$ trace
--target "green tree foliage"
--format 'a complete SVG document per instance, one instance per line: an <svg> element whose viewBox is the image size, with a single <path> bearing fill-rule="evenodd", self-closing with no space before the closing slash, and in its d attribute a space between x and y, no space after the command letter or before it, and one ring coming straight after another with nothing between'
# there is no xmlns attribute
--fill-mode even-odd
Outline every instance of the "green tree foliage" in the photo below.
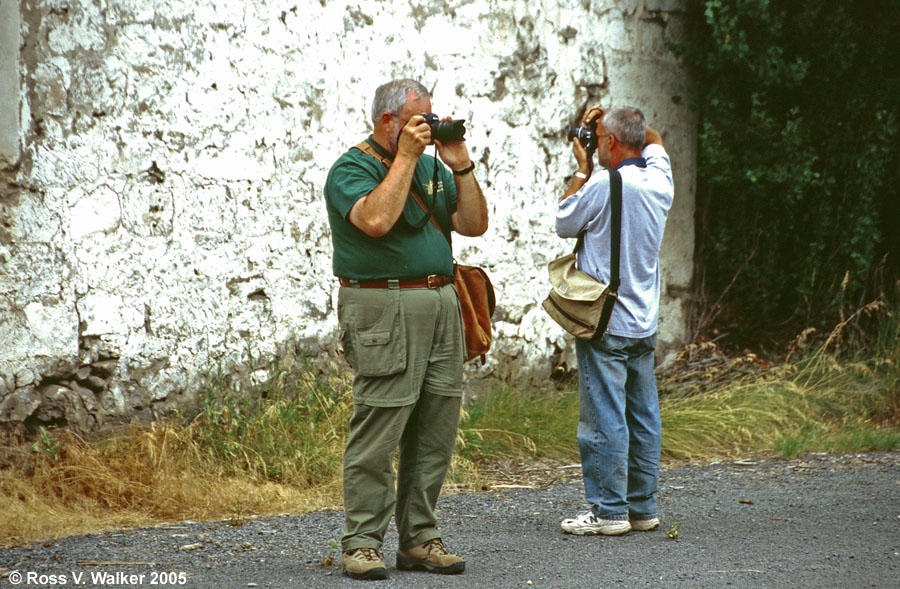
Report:
<svg viewBox="0 0 900 589"><path fill-rule="evenodd" d="M698 185L697 203L698 251L705 292L712 301L721 298L724 311L719 317L721 325L743 340L790 334L805 326L833 322L837 309L855 306L872 297L883 269L897 270L900 254L900 156L900 0L840 2L833 0L688 0L694 24L686 42L673 46L694 74L694 100L699 116Z"/></svg>

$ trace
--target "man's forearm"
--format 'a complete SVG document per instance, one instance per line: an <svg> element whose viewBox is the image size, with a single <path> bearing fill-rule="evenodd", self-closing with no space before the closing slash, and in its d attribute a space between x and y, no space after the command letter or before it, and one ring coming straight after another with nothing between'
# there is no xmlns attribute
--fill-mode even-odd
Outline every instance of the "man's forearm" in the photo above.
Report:
<svg viewBox="0 0 900 589"><path fill-rule="evenodd" d="M457 210L453 217L454 228L457 233L467 236L480 236L488 229L488 212L485 198L473 171L461 176L454 175L457 192Z"/></svg>
<svg viewBox="0 0 900 589"><path fill-rule="evenodd" d="M352 208L348 217L351 223L368 235L374 237L379 237L387 233L394 225L402 213L410 189L416 166L417 161L409 158L396 158L381 183L367 195L360 199Z"/></svg>
<svg viewBox="0 0 900 589"><path fill-rule="evenodd" d="M572 143L573 151L578 167L572 178L568 187L563 195L559 200L562 201L574 194L583 187L591 176L594 168L593 159L593 154L586 151L584 147L577 138L573 138ZM589 114L594 115L598 109L602 116L602 110L597 107L593 107L589 110Z"/></svg>
<svg viewBox="0 0 900 589"><path fill-rule="evenodd" d="M587 182L587 178L580 178L579 176L573 175L570 183L568 187L563 195L560 199L560 202L571 196L580 190Z"/></svg>

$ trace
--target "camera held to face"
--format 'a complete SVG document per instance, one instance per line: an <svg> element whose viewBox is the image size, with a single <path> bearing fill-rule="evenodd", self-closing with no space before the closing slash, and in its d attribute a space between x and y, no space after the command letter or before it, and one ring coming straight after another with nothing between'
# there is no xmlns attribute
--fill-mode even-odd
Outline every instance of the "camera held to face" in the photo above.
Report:
<svg viewBox="0 0 900 589"><path fill-rule="evenodd" d="M598 146L598 138L595 129L595 123L591 122L589 126L579 127L568 127L567 136L569 141L576 137L587 152L592 153Z"/></svg>
<svg viewBox="0 0 900 589"><path fill-rule="evenodd" d="M432 113L424 113L421 115L425 118L425 122L430 126L431 130L432 139L444 142L463 141L466 129L464 125L465 119L446 121L441 121L438 116Z"/></svg>

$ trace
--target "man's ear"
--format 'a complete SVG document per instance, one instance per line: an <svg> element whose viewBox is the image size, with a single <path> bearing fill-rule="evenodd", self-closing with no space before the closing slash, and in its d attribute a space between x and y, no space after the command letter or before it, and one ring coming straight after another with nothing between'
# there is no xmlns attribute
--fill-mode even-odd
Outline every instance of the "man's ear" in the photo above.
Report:
<svg viewBox="0 0 900 589"><path fill-rule="evenodd" d="M386 112L383 112L380 117L380 123L385 126L389 124L391 119L393 118L391 114Z"/></svg>
<svg viewBox="0 0 900 589"><path fill-rule="evenodd" d="M604 136L603 141L610 141L609 148L611 150L615 147L618 142L617 138L614 133L607 132L605 138Z"/></svg>

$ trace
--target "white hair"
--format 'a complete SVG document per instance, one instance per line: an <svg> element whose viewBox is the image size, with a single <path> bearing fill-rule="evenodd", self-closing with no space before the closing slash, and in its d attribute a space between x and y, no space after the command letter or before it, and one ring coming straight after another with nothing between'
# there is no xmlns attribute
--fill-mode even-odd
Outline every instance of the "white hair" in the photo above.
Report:
<svg viewBox="0 0 900 589"><path fill-rule="evenodd" d="M646 123L645 118L641 110L634 107L624 106L622 107L614 107L604 114L602 122L607 132L614 134L617 139L629 147L641 150L646 140Z"/></svg>
<svg viewBox="0 0 900 589"><path fill-rule="evenodd" d="M411 79L396 79L381 85L376 90L371 109L371 116L373 124L377 124L382 113L396 114L400 112L407 101L410 94L414 95L416 99L431 99L428 90L420 83Z"/></svg>

